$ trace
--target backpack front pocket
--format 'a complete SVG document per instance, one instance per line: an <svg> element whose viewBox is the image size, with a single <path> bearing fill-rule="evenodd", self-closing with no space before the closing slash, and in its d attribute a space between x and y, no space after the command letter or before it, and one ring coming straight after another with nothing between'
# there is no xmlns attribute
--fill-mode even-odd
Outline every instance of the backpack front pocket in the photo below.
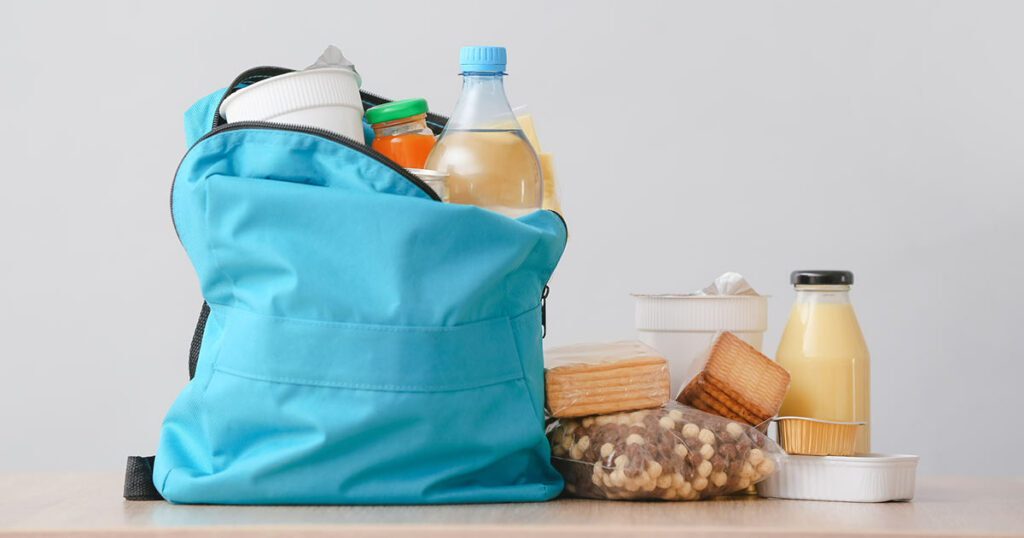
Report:
<svg viewBox="0 0 1024 538"><path fill-rule="evenodd" d="M220 328L220 350L212 363L212 375L204 390L184 393L167 415L154 477L161 494L175 502L238 503L421 503L538 500L556 495L562 485L557 475L548 473L546 442L538 433L544 431L517 350L514 319L502 318L461 326L436 328L363 325L277 318L211 304L211 315Z"/></svg>

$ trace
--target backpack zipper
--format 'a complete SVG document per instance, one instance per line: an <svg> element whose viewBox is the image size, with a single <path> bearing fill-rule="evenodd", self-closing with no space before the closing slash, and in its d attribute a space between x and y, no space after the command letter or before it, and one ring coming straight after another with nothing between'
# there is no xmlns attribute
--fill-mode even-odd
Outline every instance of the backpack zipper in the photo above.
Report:
<svg viewBox="0 0 1024 538"><path fill-rule="evenodd" d="M226 132L245 129L287 131L308 134L320 137L339 144L363 154L377 161L391 169L423 191L433 200L440 203L441 199L435 191L420 179L383 155L364 144L352 140L327 130L313 127L257 121L245 121L225 124L208 132L198 139L188 150L179 162L172 180L169 199L169 205L172 217L172 224L180 242L176 225L173 218L173 190L180 167L189 154L198 144L211 137Z"/></svg>
<svg viewBox="0 0 1024 538"><path fill-rule="evenodd" d="M173 217L173 190L178 170L190 151L199 143L213 135L231 130L246 128L293 131L319 136L353 149L383 163L428 194L433 200L442 201L435 191L421 180L390 159L362 143L357 142L327 130L313 127L258 121L237 122L228 124L220 114L220 108L226 98L238 90L266 79L295 71L291 69L273 66L261 66L246 70L240 74L230 83L218 102L212 121L211 129L190 146L180 161L171 184L169 203L175 235L179 235ZM373 93L360 91L361 98L364 110L392 101ZM428 125L435 134L440 134L448 120L446 116L428 112L427 117Z"/></svg>
<svg viewBox="0 0 1024 538"><path fill-rule="evenodd" d="M226 91L221 97L214 112L211 129L216 129L227 122L220 114L220 109L225 99L236 91L253 84L272 77L288 73L294 71L291 69L272 66L261 66L246 70L237 76L227 87Z"/></svg>
<svg viewBox="0 0 1024 538"><path fill-rule="evenodd" d="M323 138L350 148L378 161L390 168L418 187L436 201L442 201L436 192L419 178L382 154L364 144L325 129L307 126L260 121L244 121L225 124L204 134L189 150L208 138L226 132L245 129L287 131L308 134Z"/></svg>
<svg viewBox="0 0 1024 538"><path fill-rule="evenodd" d="M549 287L546 283L542 291L541 300L541 313L542 335L542 339L546 337L546 301L550 291Z"/></svg>

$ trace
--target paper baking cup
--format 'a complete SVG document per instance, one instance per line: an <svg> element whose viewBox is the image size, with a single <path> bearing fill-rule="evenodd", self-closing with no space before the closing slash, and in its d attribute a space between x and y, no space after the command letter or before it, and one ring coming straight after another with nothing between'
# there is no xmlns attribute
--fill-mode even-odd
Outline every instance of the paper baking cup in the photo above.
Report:
<svg viewBox="0 0 1024 538"><path fill-rule="evenodd" d="M756 485L758 494L763 497L806 500L858 502L881 502L913 499L915 491L916 469L920 457L913 455L862 454L854 457L790 455L774 474Z"/></svg>
<svg viewBox="0 0 1024 538"><path fill-rule="evenodd" d="M854 454L858 428L867 423L863 422L841 422L829 421L800 417L780 417L775 419L778 423L779 440L783 450L790 454L824 456L850 456Z"/></svg>

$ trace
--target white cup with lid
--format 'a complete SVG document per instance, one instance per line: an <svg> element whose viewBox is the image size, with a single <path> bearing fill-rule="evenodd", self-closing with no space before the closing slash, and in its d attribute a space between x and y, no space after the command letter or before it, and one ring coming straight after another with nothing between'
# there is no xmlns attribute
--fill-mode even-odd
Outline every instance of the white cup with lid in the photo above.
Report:
<svg viewBox="0 0 1024 538"><path fill-rule="evenodd" d="M635 324L639 340L659 351L669 363L671 383L671 393L674 397L695 372L690 371L692 363L708 351L717 333L729 331L759 351L762 346L763 334L767 327L767 297L758 295L635 294Z"/></svg>
<svg viewBox="0 0 1024 538"><path fill-rule="evenodd" d="M298 125L324 129L351 139L359 143L364 142L362 101L359 91L359 76L351 69L340 67L336 68L319 68L292 72L272 77L236 91L224 99L218 112L230 123L244 121L263 121Z"/></svg>

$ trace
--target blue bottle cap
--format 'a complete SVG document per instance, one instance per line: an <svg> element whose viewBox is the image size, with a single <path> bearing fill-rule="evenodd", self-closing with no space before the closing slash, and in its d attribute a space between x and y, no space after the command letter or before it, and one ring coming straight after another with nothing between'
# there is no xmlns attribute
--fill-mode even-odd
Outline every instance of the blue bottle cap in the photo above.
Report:
<svg viewBox="0 0 1024 538"><path fill-rule="evenodd" d="M504 47L484 46L467 46L460 49L460 64L463 72L477 72L504 73L507 60L506 50Z"/></svg>

